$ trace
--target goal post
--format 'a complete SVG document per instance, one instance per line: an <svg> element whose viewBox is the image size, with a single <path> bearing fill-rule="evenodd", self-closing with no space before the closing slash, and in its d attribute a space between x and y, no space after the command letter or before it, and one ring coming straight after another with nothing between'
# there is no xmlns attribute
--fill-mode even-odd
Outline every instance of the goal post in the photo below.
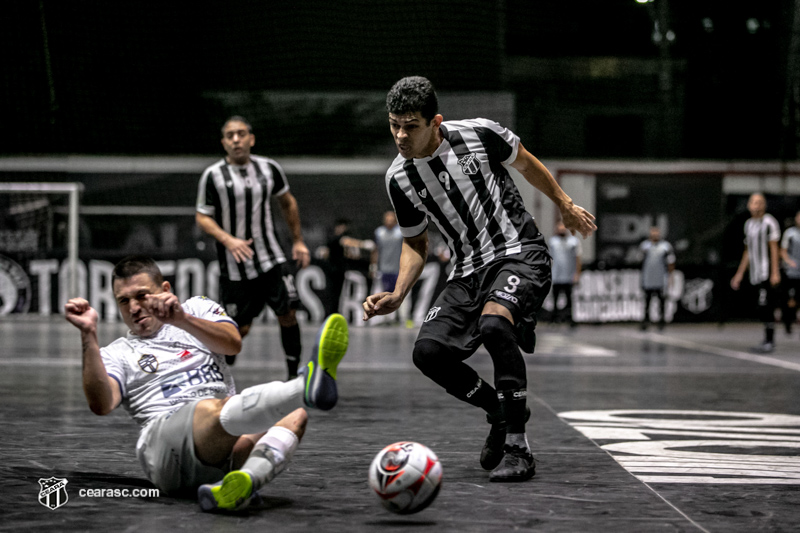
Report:
<svg viewBox="0 0 800 533"><path fill-rule="evenodd" d="M0 182L0 194L45 195L66 195L68 199L67 208L67 230L66 234L67 240L66 246L67 252L69 294L77 294L78 282L79 222L80 196L84 188L83 184L78 182L55 183L51 182Z"/></svg>

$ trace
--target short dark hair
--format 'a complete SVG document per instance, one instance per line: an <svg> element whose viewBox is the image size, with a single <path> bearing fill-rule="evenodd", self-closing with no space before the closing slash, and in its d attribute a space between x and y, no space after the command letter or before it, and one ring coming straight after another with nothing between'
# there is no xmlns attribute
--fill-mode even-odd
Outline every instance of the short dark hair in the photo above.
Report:
<svg viewBox="0 0 800 533"><path fill-rule="evenodd" d="M163 276L156 262L150 257L138 255L132 255L124 258L117 263L114 268L112 274L112 285L118 279L127 279L141 273L147 273L157 286L163 283Z"/></svg>
<svg viewBox="0 0 800 533"><path fill-rule="evenodd" d="M249 133L253 134L253 129L251 123L247 119L242 116L238 115L233 115L228 118L223 124L221 128L221 132L224 137L224 130L228 123L235 121L241 122L245 124L247 128Z"/></svg>
<svg viewBox="0 0 800 533"><path fill-rule="evenodd" d="M433 119L438 112L438 99L433 84L426 78L419 76L411 76L402 79L395 83L387 95L386 106L389 113L397 115L402 115L419 112L428 123Z"/></svg>

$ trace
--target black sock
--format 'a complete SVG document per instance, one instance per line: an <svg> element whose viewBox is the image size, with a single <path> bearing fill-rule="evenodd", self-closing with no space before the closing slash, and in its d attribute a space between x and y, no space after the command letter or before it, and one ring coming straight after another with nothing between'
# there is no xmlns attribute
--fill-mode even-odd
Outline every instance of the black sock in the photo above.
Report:
<svg viewBox="0 0 800 533"><path fill-rule="evenodd" d="M503 417L507 424L507 433L525 433L525 427L526 399L527 393L525 389L505 389L496 391Z"/></svg>
<svg viewBox="0 0 800 533"><path fill-rule="evenodd" d="M283 327L280 328L283 348L286 355L286 359L289 377L290 378L296 377L298 369L301 351L302 351L300 330L298 324L294 324L293 326Z"/></svg>
<svg viewBox="0 0 800 533"><path fill-rule="evenodd" d="M765 342L768 343L773 343L774 341L774 324L768 324L766 325L765 326Z"/></svg>

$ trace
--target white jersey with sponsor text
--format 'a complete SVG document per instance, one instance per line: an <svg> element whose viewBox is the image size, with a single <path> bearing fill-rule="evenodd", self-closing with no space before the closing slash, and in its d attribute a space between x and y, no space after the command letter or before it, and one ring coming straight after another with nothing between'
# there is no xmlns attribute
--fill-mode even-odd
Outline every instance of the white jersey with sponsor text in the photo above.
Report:
<svg viewBox="0 0 800 533"><path fill-rule="evenodd" d="M151 337L141 337L129 332L126 337L120 338L100 350L102 359L108 374L118 382L122 393L122 406L137 423L144 426L154 417L166 412L174 412L187 402L204 398L224 398L236 393L233 379L223 354L214 353L195 337L175 326L165 324ZM210 321L235 323L218 303L204 297L192 297L183 304L184 311L193 316Z"/></svg>

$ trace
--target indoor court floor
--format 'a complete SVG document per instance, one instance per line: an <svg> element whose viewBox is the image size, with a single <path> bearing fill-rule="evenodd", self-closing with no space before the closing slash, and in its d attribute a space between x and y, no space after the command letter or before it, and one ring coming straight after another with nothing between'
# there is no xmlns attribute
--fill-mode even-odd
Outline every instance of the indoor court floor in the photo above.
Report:
<svg viewBox="0 0 800 533"><path fill-rule="evenodd" d="M776 331L777 351L767 356L750 354L746 349L761 340L759 324L670 325L663 331L642 332L634 325L582 325L574 330L545 324L539 327L537 353L527 356L530 417L527 435L537 460L537 475L522 484L491 484L477 461L488 427L481 412L448 396L413 367L410 354L417 330L397 326L351 327L350 349L339 369L339 404L330 412L311 411L308 430L289 468L262 490L263 503L238 515L203 514L194 500L167 497L127 498L81 496L81 489L137 489L150 487L133 452L139 428L121 409L101 418L88 410L82 391L79 333L63 319L3 319L0 323L0 444L3 495L0 499L0 531L180 531L361 532L384 531L478 532L491 531L591 532L713 532L798 531L800 527L800 335ZM396 516L383 509L367 484L367 468L377 451L401 439L422 442L437 453L445 470L442 490L430 507L415 515ZM285 377L277 326L255 326L233 371L238 388ZM44 505L39 480L66 479L66 502ZM484 378L492 379L489 356L481 349L470 361ZM102 346L125 332L121 324L101 325ZM312 347L316 326L302 326L305 352Z"/></svg>

